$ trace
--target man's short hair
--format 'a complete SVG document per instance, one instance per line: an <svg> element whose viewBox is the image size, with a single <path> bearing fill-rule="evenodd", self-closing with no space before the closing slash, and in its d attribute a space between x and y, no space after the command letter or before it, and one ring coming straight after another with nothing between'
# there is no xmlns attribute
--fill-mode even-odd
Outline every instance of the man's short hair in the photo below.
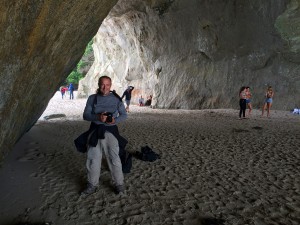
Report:
<svg viewBox="0 0 300 225"><path fill-rule="evenodd" d="M105 75L104 75L100 77L98 81L98 84L100 84L101 79L110 79L108 80L112 81L110 77Z"/></svg>

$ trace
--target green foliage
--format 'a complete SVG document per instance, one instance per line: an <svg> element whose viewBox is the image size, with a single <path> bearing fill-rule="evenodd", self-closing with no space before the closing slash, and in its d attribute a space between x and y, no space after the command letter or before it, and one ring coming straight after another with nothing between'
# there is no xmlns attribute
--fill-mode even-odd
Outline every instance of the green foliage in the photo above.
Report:
<svg viewBox="0 0 300 225"><path fill-rule="evenodd" d="M69 83L78 84L80 79L82 79L84 77L83 74L80 73L76 70L78 69L74 70L69 74L69 75L66 80L66 83Z"/></svg>
<svg viewBox="0 0 300 225"><path fill-rule="evenodd" d="M88 63L81 60L80 60L77 65L77 71L80 71L80 69L86 66L87 64L88 66Z"/></svg>
<svg viewBox="0 0 300 225"><path fill-rule="evenodd" d="M86 55L93 51L92 44L93 44L93 40L91 40L88 44L85 50L84 56L85 55Z"/></svg>
<svg viewBox="0 0 300 225"><path fill-rule="evenodd" d="M84 78L85 74L79 73L80 69L88 65L88 62L84 62L83 60L80 60L74 70L70 73L66 79L66 83L69 83L78 84L80 79ZM87 55L88 54L89 54L93 51L92 47L93 41L92 39L88 44L85 50L83 57Z"/></svg>

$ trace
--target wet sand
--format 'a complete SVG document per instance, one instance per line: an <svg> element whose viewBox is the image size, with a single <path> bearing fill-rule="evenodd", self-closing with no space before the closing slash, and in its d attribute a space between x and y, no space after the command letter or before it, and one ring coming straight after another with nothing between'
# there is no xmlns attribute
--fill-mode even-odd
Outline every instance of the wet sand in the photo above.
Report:
<svg viewBox="0 0 300 225"><path fill-rule="evenodd" d="M140 151L141 147L147 145L162 157L154 162L145 162L134 158L131 173L125 175L126 195L122 197L114 194L111 187L110 172L104 169L101 175L99 192L84 198L79 196L79 191L84 187L86 179L85 164L85 154L77 153L72 141L89 127L89 123L82 120L82 114L86 99L62 100L57 92L39 121L17 144L5 161L0 171L1 186L0 209L0 225L43 223L48 222L56 225L129 224L182 224L191 225L218 224L212 219L223 219L225 225L241 225L248 224L259 225L270 224L295 225L300 223L300 116L286 111L271 111L271 118L260 118L261 111L255 110L249 119L238 120L238 109L192 110L171 110L153 109L146 107L132 106L127 121L119 125L120 133L129 140L127 151ZM49 116L54 114L66 114L62 117L44 120L43 116Z"/></svg>

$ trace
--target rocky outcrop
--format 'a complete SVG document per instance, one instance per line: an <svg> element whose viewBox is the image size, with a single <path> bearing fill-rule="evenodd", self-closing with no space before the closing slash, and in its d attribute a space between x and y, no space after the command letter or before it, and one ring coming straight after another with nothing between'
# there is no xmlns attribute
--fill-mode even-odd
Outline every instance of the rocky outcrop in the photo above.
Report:
<svg viewBox="0 0 300 225"><path fill-rule="evenodd" d="M299 40L300 0L287 0L269 1L251 0L239 1L235 0L223 1L193 0L186 1L164 0L141 1L137 0L120 0L102 24L94 40L95 62L87 76L81 83L80 91L82 95L88 95L95 91L98 77L105 74L111 76L114 81L114 89L121 94L128 85L135 86L133 101L137 103L139 94L145 96L150 94L154 96L153 107L166 108L199 109L204 108L238 108L238 91L242 85L251 86L253 94L253 105L258 108L262 106L266 86L271 85L275 88L274 108L288 110L300 104L300 57Z"/></svg>
<svg viewBox="0 0 300 225"><path fill-rule="evenodd" d="M118 0L108 0L98 1L94 0L82 1L53 1L49 0L33 1L20 1L2 0L0 3L0 31L1 35L0 42L0 117L0 161L3 156L21 136L27 130L31 127L40 116L54 93L80 59L84 51L87 44L96 33L103 20Z"/></svg>

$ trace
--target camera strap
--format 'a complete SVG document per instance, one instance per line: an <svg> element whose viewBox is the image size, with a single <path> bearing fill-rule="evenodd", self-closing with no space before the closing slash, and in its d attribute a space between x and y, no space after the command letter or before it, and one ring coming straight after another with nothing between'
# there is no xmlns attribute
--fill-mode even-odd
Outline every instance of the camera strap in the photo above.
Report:
<svg viewBox="0 0 300 225"><path fill-rule="evenodd" d="M98 94L96 94L93 101L92 110L92 114L95 114L95 106L97 103L97 98Z"/></svg>
<svg viewBox="0 0 300 225"><path fill-rule="evenodd" d="M114 93L115 98L116 96L122 103L122 98L117 94L115 90L111 91L110 91L113 95Z"/></svg>

